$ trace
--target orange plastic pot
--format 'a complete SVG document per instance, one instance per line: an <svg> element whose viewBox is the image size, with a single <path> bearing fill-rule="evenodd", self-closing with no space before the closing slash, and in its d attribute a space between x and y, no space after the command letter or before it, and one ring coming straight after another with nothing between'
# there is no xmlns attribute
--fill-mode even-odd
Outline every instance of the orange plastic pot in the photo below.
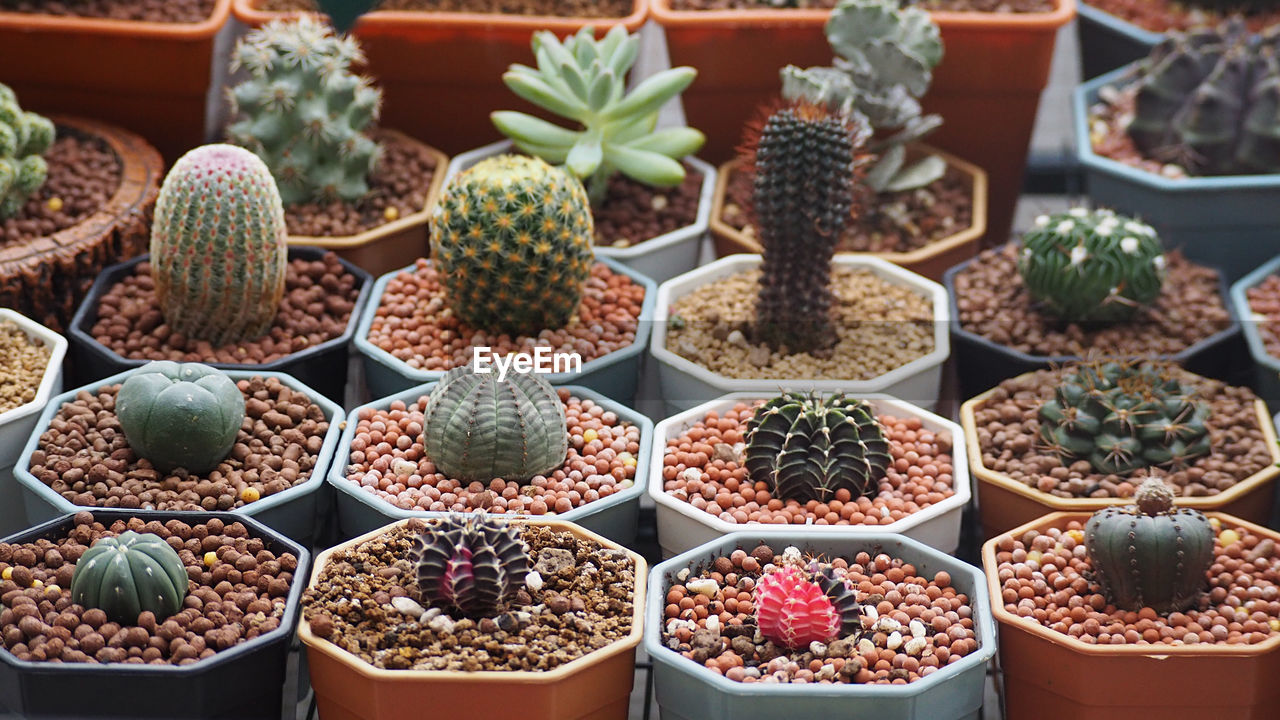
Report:
<svg viewBox="0 0 1280 720"><path fill-rule="evenodd" d="M516 97L502 82L502 75L512 63L534 64L530 41L534 31L548 29L563 37L591 24L599 31L620 23L635 32L645 21L650 0L633 0L633 12L624 18L545 17L471 13L404 11L375 11L362 16L353 29L367 58L367 71L383 91L382 123L429 140L451 155L493 142L499 135L488 117L492 111L509 109L547 115ZM234 16L252 28L288 14L260 11L261 0L234 0Z"/></svg>
<svg viewBox="0 0 1280 720"><path fill-rule="evenodd" d="M326 720L401 720L419 717L447 720L626 720L634 676L635 649L641 640L648 568L642 556L574 524L556 520L522 519L509 521L544 526L585 538L611 549L625 552L636 563L631 634L585 656L547 672L485 672L390 670L379 669L312 633L305 616L300 625L298 635L307 648L307 659L320 717ZM415 520L406 518L321 553L315 562L309 587L314 587L332 556Z"/></svg>
<svg viewBox="0 0 1280 720"><path fill-rule="evenodd" d="M232 0L217 0L212 15L202 22L190 24L160 23L0 12L0 81L14 88L24 108L43 113L67 113L115 124L140 134L171 160L211 137L214 126L212 113L226 68L230 39L228 22Z"/></svg>
<svg viewBox="0 0 1280 720"><path fill-rule="evenodd" d="M1005 716L1008 720L1133 720L1137 718L1231 718L1235 720L1274 720L1280 713L1280 633L1256 645L1195 644L1179 645L1092 645L1050 629L1033 620L1021 618L1005 609L996 561L998 536L983 545L983 564L995 619L999 625L999 655L1004 674ZM1015 538L1030 530L1063 529L1072 521L1087 522L1090 513L1051 513L1006 533ZM1225 528L1242 528L1280 543L1280 534L1224 513L1209 512Z"/></svg>

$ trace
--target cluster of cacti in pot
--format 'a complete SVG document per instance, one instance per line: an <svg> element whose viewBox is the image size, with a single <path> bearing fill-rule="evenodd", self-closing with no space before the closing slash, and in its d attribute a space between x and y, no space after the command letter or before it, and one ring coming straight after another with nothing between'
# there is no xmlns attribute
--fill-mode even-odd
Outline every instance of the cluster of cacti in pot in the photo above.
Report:
<svg viewBox="0 0 1280 720"><path fill-rule="evenodd" d="M48 152L55 139L56 132L52 121L35 113L22 110L12 89L0 82L0 220L15 216L28 198L42 186L47 179L48 167L43 155Z"/></svg>
<svg viewBox="0 0 1280 720"><path fill-rule="evenodd" d="M470 618L483 618L496 616L524 585L532 565L528 549L518 526L488 520L476 513L463 516L451 515L429 526L415 538L410 554L419 593L424 602L442 611Z"/></svg>
<svg viewBox="0 0 1280 720"><path fill-rule="evenodd" d="M125 625L137 625L141 613L152 612L156 622L160 623L182 610L189 586L187 571L177 553L165 540L154 534L126 531L115 537L106 537L99 540L80 557L75 566L70 592L71 601L87 609L99 609L105 612L109 621Z"/></svg>

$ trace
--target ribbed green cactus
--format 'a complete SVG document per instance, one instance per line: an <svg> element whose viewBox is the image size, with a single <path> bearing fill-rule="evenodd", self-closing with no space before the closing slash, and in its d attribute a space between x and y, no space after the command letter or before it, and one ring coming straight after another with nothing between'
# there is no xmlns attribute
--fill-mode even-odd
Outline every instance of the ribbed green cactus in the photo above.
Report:
<svg viewBox="0 0 1280 720"><path fill-rule="evenodd" d="M512 372L500 381L497 372L477 373L469 363L449 371L431 392L424 415L424 450L439 471L453 479L486 482L498 478L521 481L550 472L563 464L568 450L568 434L564 408L555 389L536 374Z"/></svg>
<svg viewBox="0 0 1280 720"><path fill-rule="evenodd" d="M245 399L234 380L221 371L203 364L155 361L141 368L123 383L116 397L115 412L129 445L139 457L147 459L156 469L167 473L178 467L186 468L190 473L202 475L216 468L227 456L234 444L245 417Z"/></svg>
<svg viewBox="0 0 1280 720"><path fill-rule="evenodd" d="M137 625L140 613L153 612L158 623L181 611L189 586L186 568L175 550L157 535L126 531L116 537L105 537L98 540L76 562L70 591L72 602L86 609L99 609L105 612L110 621L127 626Z"/></svg>
<svg viewBox="0 0 1280 720"><path fill-rule="evenodd" d="M1207 573L1214 560L1215 534L1207 518L1197 510L1173 507L1173 493L1163 481L1153 478L1142 483L1136 492L1134 505L1124 507L1112 506L1095 513L1086 524L1084 542L1095 576L1109 604L1131 613L1149 607L1161 615L1195 607L1207 584Z"/></svg>
<svg viewBox="0 0 1280 720"><path fill-rule="evenodd" d="M1166 263L1161 244L1153 227L1105 209L1090 211L1083 208L1074 208L1068 211L1036 218L1035 226L1023 236L1017 268L1029 293L1053 315L1068 322L1109 322L1129 319L1139 308L1149 305L1159 297L1165 276Z"/></svg>
<svg viewBox="0 0 1280 720"><path fill-rule="evenodd" d="M854 499L874 492L891 461L889 445L869 403L838 393L824 399L819 395L788 392L771 399L757 410L747 425L745 467L752 481L767 483L773 496L805 502L812 500L827 502L841 489L847 490Z"/></svg>
<svg viewBox="0 0 1280 720"><path fill-rule="evenodd" d="M464 516L451 515L430 525L415 539L410 554L410 561L415 564L417 585L422 598L432 606L444 611L456 611L469 618L491 617L499 613L523 586L530 571L531 559L518 526L490 520L479 514L468 514Z"/></svg>
<svg viewBox="0 0 1280 720"><path fill-rule="evenodd" d="M15 92L0 82L0 220L12 217L19 212L29 196L37 191L45 182L48 170L46 162L42 156L49 150L55 140L55 126L46 118L20 108Z"/></svg>
<svg viewBox="0 0 1280 720"><path fill-rule="evenodd" d="M293 20L276 20L250 32L235 48L232 69L245 68L251 77L228 91L233 113L241 118L227 127L228 141L252 150L266 162L278 184L282 200L288 204L312 201L354 201L369 193L368 178L380 155L380 147L365 133L380 111L381 93L364 78L349 72L350 64L364 61L355 39L335 36L327 26L305 14Z"/></svg>
<svg viewBox="0 0 1280 720"><path fill-rule="evenodd" d="M587 196L579 180L537 158L506 155L485 159L454 177L443 191L431 219L432 262L437 266L454 314L471 327L489 331L528 335L564 326L577 309L593 264L593 221Z"/></svg>
<svg viewBox="0 0 1280 720"><path fill-rule="evenodd" d="M1038 411L1041 438L1051 450L1067 461L1087 460L1098 473L1123 475L1138 469L1152 467L1179 468L1210 451L1210 440L1206 423L1210 410L1192 385L1181 383L1175 366L1156 363L1134 363L1108 362L1082 362L1065 374L1051 399L1042 404Z"/></svg>
<svg viewBox="0 0 1280 720"><path fill-rule="evenodd" d="M196 148L179 159L164 179L156 204L150 244L150 259L158 304L170 329L189 338L206 340L216 347L260 336L270 328L284 292L287 257L285 221L282 203L269 170L255 154L234 145L216 144Z"/></svg>

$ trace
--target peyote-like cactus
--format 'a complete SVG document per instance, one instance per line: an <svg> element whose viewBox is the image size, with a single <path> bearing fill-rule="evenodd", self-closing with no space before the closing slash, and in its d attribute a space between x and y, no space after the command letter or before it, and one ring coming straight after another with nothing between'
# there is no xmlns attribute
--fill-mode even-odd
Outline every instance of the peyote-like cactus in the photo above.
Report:
<svg viewBox="0 0 1280 720"><path fill-rule="evenodd" d="M15 216L29 197L43 185L47 177L48 168L43 156L51 147L55 138L55 126L47 118L21 109L15 93L7 86L0 82L0 220Z"/></svg>
<svg viewBox="0 0 1280 720"><path fill-rule="evenodd" d="M489 520L480 514L451 515L431 525L415 538L409 560L416 565L416 580L422 599L434 607L447 612L456 611L469 618L491 617L499 613L505 604L522 588L531 568L529 552L518 526Z"/></svg>
<svg viewBox="0 0 1280 720"><path fill-rule="evenodd" d="M292 20L276 20L254 30L238 43L233 58L232 71L244 67L251 77L228 91L233 113L240 118L226 128L229 141L252 150L266 162L278 184L282 200L287 204L315 201L354 201L369 193L368 178L382 151L365 132L380 113L381 93L364 78L350 72L350 64L364 61L355 39L335 36L327 26L306 14Z"/></svg>
<svg viewBox="0 0 1280 720"><path fill-rule="evenodd" d="M284 210L275 183L263 161L246 149L217 143L192 149L177 161L164 180L156 203L150 243L150 258L158 304L170 329L187 337L206 340L215 347L260 336L270 328L284 293L287 256Z"/></svg>
<svg viewBox="0 0 1280 720"><path fill-rule="evenodd" d="M1153 478L1143 482L1136 491L1133 506L1113 506L1094 513L1085 526L1084 543L1095 576L1109 604L1131 613L1149 607L1160 614L1183 611L1196 605L1207 584L1207 573L1214 560L1215 535L1209 520L1197 510L1173 507L1174 494L1162 480Z"/></svg>
<svg viewBox="0 0 1280 720"><path fill-rule="evenodd" d="M819 570L812 566L806 569L789 564L762 575L756 583L752 600L758 627L764 637L775 644L787 648L806 648L813 642L825 642L861 631L862 609L844 580L835 577L830 569Z"/></svg>
<svg viewBox="0 0 1280 720"><path fill-rule="evenodd" d="M186 468L190 473L202 475L216 468L227 456L234 444L245 417L245 398L234 381L222 371L199 363L180 364L168 361L153 361L124 381L116 397L115 412L129 445L139 457L147 459L156 469L167 473L178 467Z"/></svg>
<svg viewBox="0 0 1280 720"><path fill-rule="evenodd" d="M496 478L521 481L552 471L563 464L568 450L568 435L565 409L555 389L543 378L532 373L512 372L500 381L497 373L476 373L469 363L449 371L430 393L424 415L423 450L441 472L455 480L488 482Z"/></svg>
<svg viewBox="0 0 1280 720"><path fill-rule="evenodd" d="M1147 467L1178 468L1210 451L1210 441L1206 421L1210 411L1193 386L1182 382L1175 366L1157 363L1133 364L1107 361L1081 363L1064 375L1052 398L1042 404L1038 411L1041 440L1065 461L1087 460L1098 473L1123 475Z"/></svg>
<svg viewBox="0 0 1280 720"><path fill-rule="evenodd" d="M1022 280L1029 293L1057 318L1070 322L1109 322L1129 319L1139 308L1149 305L1159 297L1165 276L1166 261L1156 232L1148 225L1105 209L1091 211L1074 207L1070 211L1037 217L1034 227L1023 236L1018 268Z"/></svg>
<svg viewBox="0 0 1280 720"><path fill-rule="evenodd" d="M1235 16L1215 29L1207 28L1173 34L1162 41L1138 67L1136 80L1138 87L1134 116L1126 131L1139 150L1149 158L1179 165L1192 175L1280 174L1280 24L1259 35L1249 35L1241 18Z"/></svg>
<svg viewBox="0 0 1280 720"><path fill-rule="evenodd" d="M455 316L475 329L528 335L565 326L577 309L593 264L593 222L589 203L581 183L571 175L536 158L506 155L485 159L454 177L443 191L431 219L431 253Z"/></svg>
<svg viewBox="0 0 1280 720"><path fill-rule="evenodd" d="M846 489L853 499L873 493L891 461L889 445L869 403L836 393L824 400L818 393L807 395L790 392L771 399L757 410L747 425L745 467L752 482L766 482L773 496L805 502L813 500L823 503L833 500L837 490Z"/></svg>
<svg viewBox="0 0 1280 720"><path fill-rule="evenodd" d="M105 612L110 621L126 626L137 625L140 613L153 612L158 623L181 611L189 586L186 568L175 550L157 535L126 531L116 537L105 537L98 540L76 561L70 590L72 602L86 609L99 609Z"/></svg>

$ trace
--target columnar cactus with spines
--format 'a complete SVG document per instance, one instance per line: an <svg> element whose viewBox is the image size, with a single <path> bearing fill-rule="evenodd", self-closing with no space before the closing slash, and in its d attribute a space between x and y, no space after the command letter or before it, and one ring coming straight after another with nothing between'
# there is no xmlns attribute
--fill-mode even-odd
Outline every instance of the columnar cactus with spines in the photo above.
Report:
<svg viewBox="0 0 1280 720"><path fill-rule="evenodd" d="M830 569L822 570L786 565L765 573L756 583L752 600L759 630L766 639L781 647L798 649L806 648L813 642L826 642L861 631L862 609L845 581L834 576Z"/></svg>
<svg viewBox="0 0 1280 720"><path fill-rule="evenodd" d="M136 625L142 612L153 612L158 623L181 611L189 586L186 568L175 550L159 536L126 531L118 536L98 539L76 562L70 590L72 602L86 609L99 609L105 612L110 621L123 625Z"/></svg>
<svg viewBox="0 0 1280 720"><path fill-rule="evenodd" d="M258 337L270 328L284 292L287 255L285 221L282 203L270 171L255 154L234 145L217 144L198 147L178 160L165 178L156 203L150 243L150 259L158 304L171 331L210 342L215 347Z"/></svg>
<svg viewBox="0 0 1280 720"><path fill-rule="evenodd" d="M1075 208L1066 212L1038 217L1035 226L1023 236L1017 269L1029 293L1053 315L1068 322L1112 322L1130 319L1139 308L1150 305L1159 297L1166 272L1166 261L1156 232L1148 225L1104 209L1089 211L1083 208Z"/></svg>
<svg viewBox="0 0 1280 720"><path fill-rule="evenodd" d="M1109 604L1130 612L1150 608L1161 614L1183 611L1196 606L1207 585L1207 575L1215 556L1215 533L1208 519L1197 510L1173 507L1173 493L1161 480L1152 478L1140 485L1135 495L1135 504L1123 507L1113 506L1094 513L1085 526L1084 544L1096 578Z"/></svg>
<svg viewBox="0 0 1280 720"><path fill-rule="evenodd" d="M430 221L432 256L454 314L471 327L489 331L528 335L563 327L577 309L594 261L592 216L587 196L579 180L537 158L507 155L485 159L454 177L444 190Z"/></svg>
<svg viewBox="0 0 1280 720"><path fill-rule="evenodd" d="M8 86L0 83L0 220L15 216L29 197L42 186L47 178L48 168L43 156L51 147L55 138L55 128L50 120L34 113L22 110L15 94Z"/></svg>
<svg viewBox="0 0 1280 720"><path fill-rule="evenodd" d="M824 399L818 394L784 393L758 408L747 426L745 467L752 482L765 482L774 496L805 502L812 500L822 503L832 500L840 489L847 490L853 499L873 493L891 461L889 445L869 403L839 393Z"/></svg>
<svg viewBox="0 0 1280 720"><path fill-rule="evenodd" d="M290 204L313 201L354 201L369 193L368 178L381 154L380 146L366 134L381 109L381 92L348 68L364 59L354 38L337 36L325 25L305 14L293 20L277 20L251 32L236 46L231 69L245 68L251 77L228 91L233 114L240 117L226 129L229 141L252 150L266 162L278 184L283 202Z"/></svg>
<svg viewBox="0 0 1280 720"><path fill-rule="evenodd" d="M429 526L415 538L409 560L415 564L418 589L424 601L446 612L457 612L468 618L491 617L499 613L523 586L531 568L529 552L518 526L488 520L479 514L451 515Z"/></svg>
<svg viewBox="0 0 1280 720"><path fill-rule="evenodd" d="M455 480L488 482L496 478L521 481L550 472L563 464L568 450L568 431L564 407L555 389L540 376L530 373L512 373L499 381L497 373L476 373L470 364L450 370L431 392L424 414L424 450L440 472Z"/></svg>

